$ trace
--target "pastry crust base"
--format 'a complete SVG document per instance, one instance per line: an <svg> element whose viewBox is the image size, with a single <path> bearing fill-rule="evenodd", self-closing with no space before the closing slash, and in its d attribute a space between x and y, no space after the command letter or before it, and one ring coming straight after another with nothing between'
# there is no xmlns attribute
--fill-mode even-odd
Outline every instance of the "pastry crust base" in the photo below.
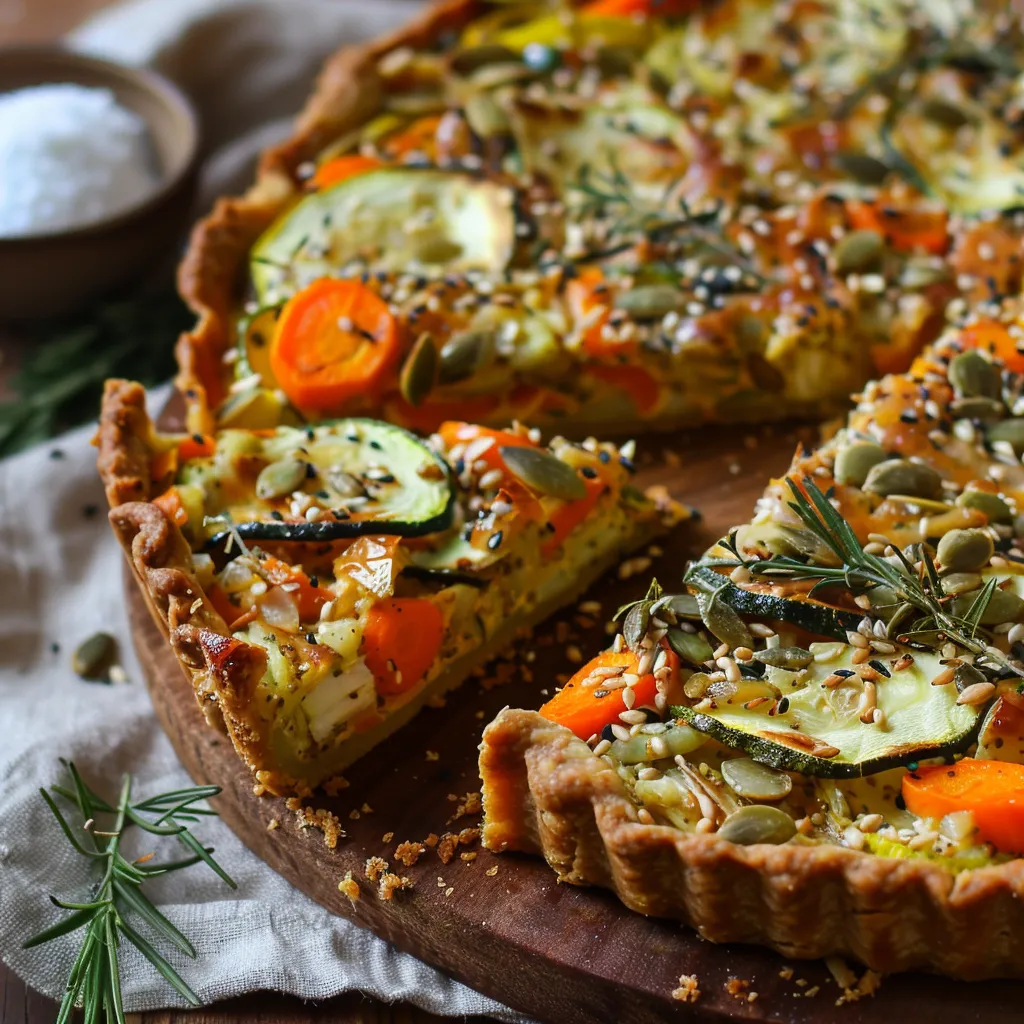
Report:
<svg viewBox="0 0 1024 1024"><path fill-rule="evenodd" d="M956 874L928 862L886 858L832 846L739 846L710 835L688 834L671 827L639 823L636 807L615 772L567 729L531 711L505 709L484 731L479 758L484 809L483 843L493 851L515 850L544 856L562 882L610 888L632 911L684 921L708 940L766 945L789 958L852 957L881 973L925 969L964 979L1024 976L1024 860Z"/></svg>

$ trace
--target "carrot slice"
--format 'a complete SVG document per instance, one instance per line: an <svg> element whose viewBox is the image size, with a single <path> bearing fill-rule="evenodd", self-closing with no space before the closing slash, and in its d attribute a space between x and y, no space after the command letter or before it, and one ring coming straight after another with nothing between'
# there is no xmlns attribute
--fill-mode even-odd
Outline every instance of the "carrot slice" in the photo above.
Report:
<svg viewBox="0 0 1024 1024"><path fill-rule="evenodd" d="M619 652L606 651L594 658L576 673L555 696L539 709L541 716L565 726L582 739L587 739L608 725L617 722L619 714L626 710L621 688L608 690L598 685L584 688L583 683L595 669L616 667L634 673L638 663L637 657L631 650ZM657 692L655 677L649 674L640 678L632 688L635 695L635 706L653 705Z"/></svg>
<svg viewBox="0 0 1024 1024"><path fill-rule="evenodd" d="M931 209L890 207L883 203L869 203L853 200L847 204L847 212L852 228L876 231L888 240L898 252L922 251L935 255L942 255L947 251L949 241L947 212L943 209Z"/></svg>
<svg viewBox="0 0 1024 1024"><path fill-rule="evenodd" d="M583 15L601 17L621 17L650 16L677 17L689 13L698 6L699 0L592 0L579 10Z"/></svg>
<svg viewBox="0 0 1024 1024"><path fill-rule="evenodd" d="M646 416L652 414L658 406L661 394L661 387L652 375L642 368L634 366L609 366L591 365L586 368L588 373L626 392L632 401L639 415Z"/></svg>
<svg viewBox="0 0 1024 1024"><path fill-rule="evenodd" d="M206 435L197 433L188 436L179 443L177 452L179 460L186 461L195 458L211 457L215 453L216 441L213 435Z"/></svg>
<svg viewBox="0 0 1024 1024"><path fill-rule="evenodd" d="M229 626L237 620L243 613L243 609L231 601L228 594L219 585L214 584L207 590L206 595L213 607Z"/></svg>
<svg viewBox="0 0 1024 1024"><path fill-rule="evenodd" d="M152 501L171 521L180 527L186 523L188 519L187 513L183 505L178 489L174 485L162 494L156 497Z"/></svg>
<svg viewBox="0 0 1024 1024"><path fill-rule="evenodd" d="M939 818L950 812L968 810L973 813L979 837L991 843L1002 852L1024 853L1024 765L1006 762L965 758L955 764L919 768L903 778L902 793L907 807L914 815Z"/></svg>
<svg viewBox="0 0 1024 1024"><path fill-rule="evenodd" d="M603 336L603 329L609 320L611 307L602 271L596 267L586 267L566 283L565 296L572 322L582 335L581 349L590 355L597 356L620 352L630 354L636 346L628 342L619 344L608 342Z"/></svg>
<svg viewBox="0 0 1024 1024"><path fill-rule="evenodd" d="M428 399L419 406L414 407L401 396L389 396L385 403L386 419L422 433L428 433L436 429L438 424L456 417L463 417L473 419L490 419L499 403L498 399L492 395L469 396L457 401L435 401Z"/></svg>
<svg viewBox="0 0 1024 1024"><path fill-rule="evenodd" d="M586 497L562 504L549 515L548 522L554 530L542 545L542 554L546 557L551 555L560 547L567 536L586 519L603 493L608 489L606 483L599 479L588 479L583 481L587 490Z"/></svg>
<svg viewBox="0 0 1024 1024"><path fill-rule="evenodd" d="M297 605L301 622L305 623L316 622L324 605L333 599L334 595L329 589L321 587L301 569L272 556L268 556L260 563L268 581L276 586L286 586Z"/></svg>
<svg viewBox="0 0 1024 1024"><path fill-rule="evenodd" d="M1017 343L1005 325L995 320L983 319L968 326L963 330L962 339L965 348L982 349L990 353L1010 370L1017 373L1024 372L1024 354L1020 350Z"/></svg>
<svg viewBox="0 0 1024 1024"><path fill-rule="evenodd" d="M364 631L363 644L365 663L375 677L377 691L389 695L401 694L419 684L434 663L444 638L444 623L442 614L435 604L424 598L403 598L378 601L369 610Z"/></svg>
<svg viewBox="0 0 1024 1024"><path fill-rule="evenodd" d="M357 154L348 154L328 161L317 168L310 182L313 187L321 190L340 183L352 177L383 166L383 162L375 158Z"/></svg>
<svg viewBox="0 0 1024 1024"><path fill-rule="evenodd" d="M353 397L376 394L387 380L400 355L400 333L398 323L383 300L359 281L324 278L315 282L291 298L283 309L271 347L270 362L275 379L290 399L300 408L323 412L337 410Z"/></svg>

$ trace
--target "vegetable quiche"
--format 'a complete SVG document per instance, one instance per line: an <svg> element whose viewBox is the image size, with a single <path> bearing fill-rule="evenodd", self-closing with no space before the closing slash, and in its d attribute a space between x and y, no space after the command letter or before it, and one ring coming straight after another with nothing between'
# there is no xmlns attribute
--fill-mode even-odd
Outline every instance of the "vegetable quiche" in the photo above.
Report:
<svg viewBox="0 0 1024 1024"><path fill-rule="evenodd" d="M753 517L688 569L685 592L667 596L657 587L628 609L613 648L586 665L540 712L505 711L486 730L481 755L488 847L542 852L562 880L612 887L633 910L682 918L716 941L755 941L792 956L853 955L879 971L929 967L960 977L1020 976L1024 942L1024 468L1024 329L1015 303L973 314L900 374L869 384L842 429L819 450L796 457L785 479L772 482Z"/></svg>
<svg viewBox="0 0 1024 1024"><path fill-rule="evenodd" d="M157 434L146 414L142 387L113 380L107 384L99 436L100 466L112 510L111 519L153 612L180 660L210 721L222 725L265 789L277 793L307 789L332 776L407 721L425 701L452 688L554 609L570 601L621 556L685 516L685 511L665 497L655 503L630 485L631 462L615 445L553 439L548 446L524 426L501 432L459 422L446 422L428 442L381 421L355 418L256 430L228 429L207 437Z"/></svg>
<svg viewBox="0 0 1024 1024"><path fill-rule="evenodd" d="M588 0L579 6L458 0L435 6L412 28L369 48L345 50L328 66L293 140L264 159L257 185L243 198L224 200L197 230L179 280L200 321L181 341L179 387L190 399L190 429L248 428L366 414L427 431L453 417L502 426L514 418L576 436L611 430L631 432L713 421L754 421L833 412L870 376L906 368L915 352L938 335L949 302L999 299L1020 287L1021 103L1014 76L1021 29L1000 4L856 0L810 3L728 0L695 10L689 0Z"/></svg>

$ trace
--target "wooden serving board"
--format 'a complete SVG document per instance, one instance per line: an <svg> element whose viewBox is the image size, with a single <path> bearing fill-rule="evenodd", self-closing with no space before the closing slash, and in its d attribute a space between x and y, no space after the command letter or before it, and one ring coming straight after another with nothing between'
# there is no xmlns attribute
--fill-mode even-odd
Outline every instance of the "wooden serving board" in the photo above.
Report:
<svg viewBox="0 0 1024 1024"><path fill-rule="evenodd" d="M475 844L459 849L478 856L445 864L431 849L411 868L394 865L396 844L479 824L475 814L448 823L461 796L478 789L477 747L483 726L505 705L537 707L558 683L557 674L575 671L564 650L574 642L588 658L607 642L603 625L621 603L642 594L651 572L667 587L678 585L685 562L748 515L769 477L783 473L798 441L814 443L814 428L754 430L709 429L648 440L640 448L638 484L664 483L676 497L701 508L703 520L680 527L648 572L625 581L606 577L586 596L602 603L603 616L592 628L580 628L573 608L536 633L532 682L517 680L487 690L471 679L441 710L429 709L346 772L351 787L332 798L319 794L304 803L336 813L348 835L329 850L320 831L303 827L281 799L255 796L252 779L225 738L206 727L185 677L149 615L126 567L126 584L134 638L158 716L193 779L224 788L215 805L225 821L250 849L310 897L493 998L551 1024L594 1022L637 1024L667 1020L866 1024L870 1021L930 1018L930 1024L1014 1020L1024 997L1024 985L1013 983L966 984L917 975L886 979L876 997L836 1008L839 990L822 963L790 962L759 948L714 946L678 923L645 918L629 911L606 892L559 885L544 861L516 854L492 855ZM383 903L363 875L370 856L381 856L415 885ZM698 977L701 996L694 1005L670 997L682 973ZM353 904L336 887L348 870L361 882L362 898ZM730 977L747 982L756 1000L727 992ZM570 640L555 641L559 620L569 625ZM795 968L789 980L779 973Z"/></svg>

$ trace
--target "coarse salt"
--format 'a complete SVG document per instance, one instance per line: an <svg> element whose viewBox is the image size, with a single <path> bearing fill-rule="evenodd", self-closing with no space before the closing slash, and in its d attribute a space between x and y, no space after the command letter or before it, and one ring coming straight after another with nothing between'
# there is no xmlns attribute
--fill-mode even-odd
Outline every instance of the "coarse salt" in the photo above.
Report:
<svg viewBox="0 0 1024 1024"><path fill-rule="evenodd" d="M43 234L88 225L132 207L151 194L159 178L147 124L140 116L120 105L111 90L68 84L54 84L25 88L0 95L0 238Z"/></svg>

